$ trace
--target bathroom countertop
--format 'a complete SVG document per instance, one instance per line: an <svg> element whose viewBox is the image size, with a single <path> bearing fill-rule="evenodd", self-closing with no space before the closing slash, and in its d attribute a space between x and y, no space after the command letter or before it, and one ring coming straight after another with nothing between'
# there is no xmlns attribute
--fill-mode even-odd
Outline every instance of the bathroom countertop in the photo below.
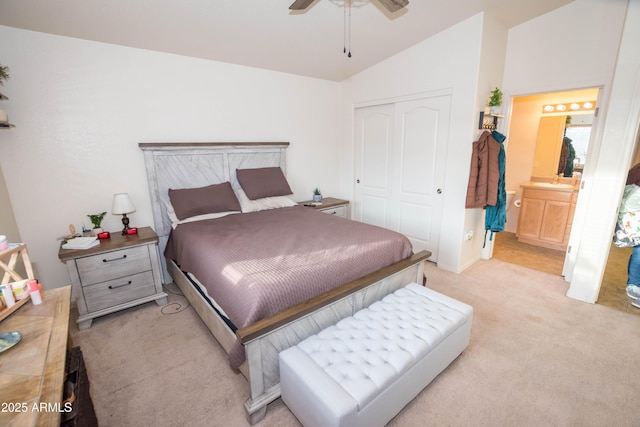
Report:
<svg viewBox="0 0 640 427"><path fill-rule="evenodd" d="M562 183L555 184L551 183L541 182L528 182L520 185L521 187L526 188L545 190L559 191L566 192L573 192L579 190L579 185L574 185Z"/></svg>

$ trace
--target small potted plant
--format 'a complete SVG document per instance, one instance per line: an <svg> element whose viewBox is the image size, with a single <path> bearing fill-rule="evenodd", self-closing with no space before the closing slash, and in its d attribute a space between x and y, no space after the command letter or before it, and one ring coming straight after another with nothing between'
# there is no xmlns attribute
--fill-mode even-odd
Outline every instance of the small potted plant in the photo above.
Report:
<svg viewBox="0 0 640 427"><path fill-rule="evenodd" d="M314 190L313 195L313 201L314 203L318 203L322 201L322 195L319 189L319 188L316 187Z"/></svg>
<svg viewBox="0 0 640 427"><path fill-rule="evenodd" d="M494 115L500 113L502 103L503 93L497 86L491 93L488 104L490 108L490 114Z"/></svg>
<svg viewBox="0 0 640 427"><path fill-rule="evenodd" d="M10 70L8 66L4 66L0 65L0 86L2 86L4 85L4 81L8 80L10 76L9 72Z"/></svg>
<svg viewBox="0 0 640 427"><path fill-rule="evenodd" d="M92 234L95 236L104 231L101 227L101 223L104 218L107 212L103 212L99 214L91 214L87 215L89 218L93 226Z"/></svg>

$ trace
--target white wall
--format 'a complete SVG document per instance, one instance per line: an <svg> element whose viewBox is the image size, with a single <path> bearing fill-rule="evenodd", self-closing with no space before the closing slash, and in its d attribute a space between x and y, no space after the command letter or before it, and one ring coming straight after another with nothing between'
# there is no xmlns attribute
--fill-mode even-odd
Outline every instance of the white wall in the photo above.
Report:
<svg viewBox="0 0 640 427"><path fill-rule="evenodd" d="M626 6L626 0L607 1L603 0L577 0L556 10L524 23L509 30L509 34L503 84L506 95L514 96L573 89L587 88L610 84L613 74Z"/></svg>
<svg viewBox="0 0 640 427"><path fill-rule="evenodd" d="M36 273L47 289L69 283L65 266L57 259L58 245L56 238L68 232L68 224L91 226L86 214L109 211L113 193L128 191L138 211L130 216L132 225L145 226L153 223L142 153L137 146L138 142L251 141L290 141L287 157L289 179L297 200L309 199L314 186L319 186L325 195L339 195L338 164L340 87L338 83L228 64L38 33L0 26L0 48L2 64L11 67L11 77L2 90L11 99L2 105L17 128L0 132L0 162L22 239L27 243ZM121 229L120 217L108 214L103 225L108 231Z"/></svg>
<svg viewBox="0 0 640 427"><path fill-rule="evenodd" d="M502 83L505 60L508 29L490 14L483 14L483 28L481 36L480 64L477 76L478 80L477 97L475 111L475 120L473 124L474 134L474 140L478 139L484 131L479 129L479 112L486 109L491 91L497 87L502 88ZM473 230L476 237L471 241L464 241L458 271L462 271L477 261L480 257L489 258L494 234L485 231L485 209L466 209L464 231ZM497 131L503 133L504 121L500 118ZM470 169L470 165L466 168Z"/></svg>
<svg viewBox="0 0 640 427"><path fill-rule="evenodd" d="M0 235L3 235L7 237L8 241L13 242L20 240L20 235L13 210L3 173L0 167Z"/></svg>
<svg viewBox="0 0 640 427"><path fill-rule="evenodd" d="M443 195L443 218L438 266L451 271L459 271L479 258L482 244L479 237L471 241L463 241L464 229L483 230L481 210L465 210L464 205L468 180L472 142L479 136L478 125L478 113L486 103L492 85L499 85L503 64L500 59L493 63L481 58L482 46L488 40L483 34L487 24L497 26L487 31L488 38L497 37L497 51L503 56L505 42L499 41L500 27L480 13L354 76L343 83L343 143L341 149L341 184L342 192L354 197L353 149L353 107L367 103L382 103L408 96L442 90L452 90L451 117L447 153L445 185ZM506 40L506 29L502 28L503 36Z"/></svg>

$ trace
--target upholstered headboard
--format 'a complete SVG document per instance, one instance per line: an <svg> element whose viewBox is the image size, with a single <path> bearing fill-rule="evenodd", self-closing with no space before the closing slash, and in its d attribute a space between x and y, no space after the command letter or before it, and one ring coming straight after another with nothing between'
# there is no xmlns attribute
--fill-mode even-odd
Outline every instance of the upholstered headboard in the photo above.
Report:
<svg viewBox="0 0 640 427"><path fill-rule="evenodd" d="M194 188L229 181L235 189L239 188L235 171L241 169L279 166L286 175L286 152L289 142L273 142L257 143L249 142L247 143L139 143L139 147L143 151L152 206L155 230L158 235L161 254L164 250L171 228L171 223L167 214L168 189ZM161 256L165 274L165 280L171 281L166 271L164 256Z"/></svg>

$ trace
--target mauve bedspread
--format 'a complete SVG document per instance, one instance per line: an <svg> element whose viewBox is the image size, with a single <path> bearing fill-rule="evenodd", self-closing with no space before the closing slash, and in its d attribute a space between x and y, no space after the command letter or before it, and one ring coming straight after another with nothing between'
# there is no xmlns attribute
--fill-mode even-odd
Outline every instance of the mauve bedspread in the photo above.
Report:
<svg viewBox="0 0 640 427"><path fill-rule="evenodd" d="M319 212L311 208L298 206L250 213L234 214L215 219L182 224L172 231L164 255L176 261L182 270L194 274L239 329L245 327L362 276L410 256L412 252L412 245L405 236L389 230ZM236 369L244 360L244 350L238 341L229 356L231 365Z"/></svg>

